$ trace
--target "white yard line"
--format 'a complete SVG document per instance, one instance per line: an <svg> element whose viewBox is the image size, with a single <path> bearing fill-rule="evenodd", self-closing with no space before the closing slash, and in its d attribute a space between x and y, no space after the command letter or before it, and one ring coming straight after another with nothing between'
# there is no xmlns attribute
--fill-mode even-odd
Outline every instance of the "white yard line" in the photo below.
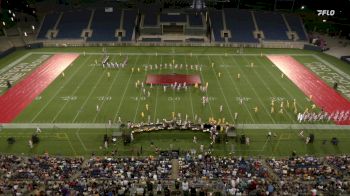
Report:
<svg viewBox="0 0 350 196"><path fill-rule="evenodd" d="M155 106L154 109L155 107L154 112L153 122L156 122L157 109L158 101L158 96L160 85L157 85L156 96ZM161 64L163 64L163 56L161 56ZM160 75L161 71L160 68L158 72Z"/></svg>
<svg viewBox="0 0 350 196"><path fill-rule="evenodd" d="M84 66L83 65L81 66L74 72L70 76L64 83L64 84L60 86L60 87L55 93L49 100L32 119L31 122L33 122L47 107L56 97L57 99L57 96L61 91L74 77ZM85 65L87 61L92 57L90 55L84 62L83 64Z"/></svg>
<svg viewBox="0 0 350 196"><path fill-rule="evenodd" d="M253 72L259 79L262 83L265 88L265 90L266 88L272 97L276 97L274 93L275 92L272 92L268 85L266 83L263 78L262 79L260 75L258 72L257 74L255 70ZM269 71L267 71L270 75L272 79L276 81L276 82L282 89L282 90L286 92L283 87L281 87L280 83L271 75ZM286 112L287 115L289 119L293 122L296 119L292 117L291 117L289 112ZM249 62L244 56L243 58L248 65L249 63ZM263 64L259 59L257 59L260 65ZM287 93L290 97L291 98L293 97L287 92ZM262 67L265 67L264 64ZM282 110L286 111L285 109ZM267 70L265 68L263 69Z"/></svg>
<svg viewBox="0 0 350 196"><path fill-rule="evenodd" d="M125 88L123 93L121 101L119 103L116 114L115 114L112 122L116 122L115 121L119 114L120 109L125 97L126 91L128 90L131 77L133 76L133 71L130 75ZM132 66L136 65L136 64L138 61L140 56L137 56L137 58L134 65Z"/></svg>
<svg viewBox="0 0 350 196"><path fill-rule="evenodd" d="M172 99L173 105L173 111L176 115L176 107L175 103L176 97L175 99L176 95L175 94L176 88L174 88L173 90L172 88L173 94L173 101ZM171 63L173 64L172 67L172 73L176 73L174 72L175 68L175 64ZM174 58L174 56L172 56L172 60L170 61L174 62L172 61ZM174 51L173 52L174 54Z"/></svg>
<svg viewBox="0 0 350 196"><path fill-rule="evenodd" d="M275 82L276 80L276 85L277 83L279 87L280 86L282 90L288 94L289 98L294 99L293 95L288 91L286 90L285 89L275 77L273 77L273 76L268 69L265 68L265 66L262 66L271 77ZM289 112L286 112L289 117L292 121L292 122L296 122L296 118L290 115ZM260 60L258 57L257 59L259 63L259 64L263 64L265 65L264 61L263 63L264 60ZM284 109L285 111L287 110L285 109ZM267 64L266 66L268 66Z"/></svg>
<svg viewBox="0 0 350 196"><path fill-rule="evenodd" d="M86 152L87 150L88 152L88 150L81 138L79 134L79 131L82 129L78 129L75 133L80 143Z"/></svg>
<svg viewBox="0 0 350 196"><path fill-rule="evenodd" d="M115 82L119 75L121 69L122 69L124 68L119 68L117 73L114 77L111 84L110 83L110 87L108 89L107 93L105 97L109 96L113 86L114 86ZM100 113L101 112L97 112L95 115L93 122L94 124L97 118ZM102 110L103 106L106 101L106 98L104 98L101 105L100 106L100 110ZM114 56L113 60L115 60L116 56Z"/></svg>
<svg viewBox="0 0 350 196"><path fill-rule="evenodd" d="M190 96L190 101L192 113L192 119L194 122L195 116L194 109L193 105L192 94L191 92L193 88L191 87L192 88L188 88L188 89ZM185 64L187 64L187 56L185 56ZM187 68L186 71L187 75L189 73Z"/></svg>
<svg viewBox="0 0 350 196"><path fill-rule="evenodd" d="M72 149L75 156L77 155L76 149L74 148L70 139L68 135L65 133L67 139L70 145L71 149Z"/></svg>
<svg viewBox="0 0 350 196"><path fill-rule="evenodd" d="M254 87L251 83L247 78L243 76L243 78L248 82L246 83L250 86L254 93L261 105L263 107L267 114L271 113L269 112L271 111L267 110L264 104L259 95L256 91ZM239 66L237 66L241 73L243 73L243 71L240 67L240 66L237 62L232 56L231 59ZM276 123L274 119L273 119L271 115L268 115L270 119L271 119L273 123Z"/></svg>
<svg viewBox="0 0 350 196"><path fill-rule="evenodd" d="M72 95L74 95L80 88L84 83L85 81L95 68L95 66L91 69L90 69L89 73L84 76L83 80L81 80L81 81L77 87L78 88L75 88ZM70 100L67 100L56 114L51 122L52 123L54 123L56 119L61 113L62 112L69 101ZM86 65L81 65L84 66Z"/></svg>
<svg viewBox="0 0 350 196"><path fill-rule="evenodd" d="M229 111L230 115L232 119L232 122L235 122L235 120L231 110L230 105L229 105L226 97L221 84L216 74L216 72L212 66L211 68L213 72L217 82L219 85L219 86L221 93L222 94L225 101L227 107ZM209 65L211 61L212 62L211 58L208 56L207 56L209 61Z"/></svg>
<svg viewBox="0 0 350 196"><path fill-rule="evenodd" d="M234 80L233 80L232 76L229 71L227 67L225 67L225 68L227 72L232 83L236 91L237 92L238 92L239 97L242 97L242 95L239 89L236 85ZM247 104L242 104L248 112L249 116L250 116L252 121L253 121L254 124L255 122L255 120L250 111L246 105ZM225 64L224 59L223 61L222 57L220 57L221 62L224 64Z"/></svg>
<svg viewBox="0 0 350 196"><path fill-rule="evenodd" d="M94 92L96 88L100 83L102 78L107 76L105 74L105 73L107 70L108 69L104 69L99 78L95 83L93 87L90 91L88 96L80 107L72 122L74 123L87 103L90 99L90 98ZM96 111L96 112L100 112L101 111ZM99 109L101 110L101 108Z"/></svg>
<svg viewBox="0 0 350 196"><path fill-rule="evenodd" d="M211 117L214 117L214 115L211 105L210 101L207 103L209 103L209 107L211 112ZM197 64L200 64L197 55L196 58ZM204 81L204 76L201 71L200 74ZM207 90L206 92L206 96L209 97L208 94ZM209 66L208 64L207 66Z"/></svg>
<svg viewBox="0 0 350 196"><path fill-rule="evenodd" d="M134 118L133 121L135 124L137 116L138 112L138 110L140 103L140 98L142 94L142 91L140 87L139 91L140 89L139 97L137 105L135 112ZM148 64L149 66L150 58L152 57L148 56L147 66ZM144 72L144 77L146 76L147 72ZM144 87L146 87L146 84L144 84ZM140 69L142 70L142 66Z"/></svg>

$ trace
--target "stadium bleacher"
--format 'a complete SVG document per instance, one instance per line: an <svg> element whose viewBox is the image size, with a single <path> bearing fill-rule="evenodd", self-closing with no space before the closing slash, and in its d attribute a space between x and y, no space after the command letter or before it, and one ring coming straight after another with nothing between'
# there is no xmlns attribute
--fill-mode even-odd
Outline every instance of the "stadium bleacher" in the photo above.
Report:
<svg viewBox="0 0 350 196"><path fill-rule="evenodd" d="M143 25L146 26L157 26L158 24L158 13L151 10L152 11L146 11L148 12L144 13L144 18Z"/></svg>
<svg viewBox="0 0 350 196"><path fill-rule="evenodd" d="M64 13L57 28L59 31L57 35L56 39L80 39L83 29L86 29L91 15L91 10L77 10L73 11L65 12Z"/></svg>
<svg viewBox="0 0 350 196"><path fill-rule="evenodd" d="M123 23L123 28L125 31L125 36L120 40L125 41L132 41L132 37L135 29L136 18L137 16L137 12L136 10L126 9L128 10L124 10Z"/></svg>
<svg viewBox="0 0 350 196"><path fill-rule="evenodd" d="M113 10L113 12L105 12L105 10L100 9L96 9L94 15L90 28L93 30L92 35L88 40L89 41L118 41L118 37L114 36L116 31L120 26L121 15L121 11L119 10Z"/></svg>
<svg viewBox="0 0 350 196"><path fill-rule="evenodd" d="M224 42L225 40L221 35L221 30L223 30L224 29L222 19L222 11L210 10L209 15L210 15L210 19L213 35L216 43L217 42Z"/></svg>
<svg viewBox="0 0 350 196"><path fill-rule="evenodd" d="M281 41L288 40L288 38L287 34L288 30L287 27L282 17L279 13L267 12L254 12L254 13L259 30L262 30L264 34L264 39L267 40L283 40Z"/></svg>
<svg viewBox="0 0 350 196"><path fill-rule="evenodd" d="M46 15L42 23L40 30L38 34L37 39L47 39L46 35L49 30L54 28L55 25L59 17L60 13L51 13Z"/></svg>
<svg viewBox="0 0 350 196"><path fill-rule="evenodd" d="M185 14L177 13L171 13L165 14L167 13L164 13L160 14L160 22L165 23L183 23L187 22L187 19Z"/></svg>
<svg viewBox="0 0 350 196"><path fill-rule="evenodd" d="M285 18L289 25L292 31L294 31L298 34L299 40L306 41L308 41L308 37L304 29L304 26L300 17L296 15L292 14L284 14Z"/></svg>
<svg viewBox="0 0 350 196"><path fill-rule="evenodd" d="M229 38L230 43L231 42L244 42L251 43L258 42L258 40L254 38L253 31L255 31L255 28L252 16L250 11L245 10L229 9L224 9L225 17L227 28L227 29L231 31L231 38Z"/></svg>
<svg viewBox="0 0 350 196"><path fill-rule="evenodd" d="M189 25L194 27L199 26L203 26L203 23L202 14L188 14L189 21Z"/></svg>
<svg viewBox="0 0 350 196"><path fill-rule="evenodd" d="M298 35L299 41L306 41L308 39L301 20L297 15L268 12L253 12L246 10L241 10L230 8L226 8L222 10L209 10L209 20L211 24L211 30L213 38L212 42L226 42L225 36L228 42L237 43L258 43L259 41L255 33L260 31L263 32L263 39L270 41L291 41L290 33L294 32ZM118 10L113 10L113 12L106 12L102 9L96 9L91 18L92 11L88 10L68 11L64 13L60 20L60 13L53 13L46 15L41 28L36 39L46 39L46 35L49 30L55 30L55 24L59 22L57 27L58 33L54 39L82 39L82 30L92 30L86 41L131 41L139 38L133 37L138 17L138 11L132 9ZM159 42L167 39L147 37L147 35L161 35L165 33L161 25L172 25L176 24L178 28L174 29L174 34L178 33L182 33L187 36L206 36L206 25L202 13L182 13L168 12L159 13L158 9L150 7L141 11L140 33L145 37L140 37L139 40L145 42ZM185 42L206 42L207 39L191 39L194 37L189 37L182 40ZM121 39L116 35L117 29L123 32ZM90 18L91 17L90 29L87 29ZM184 31L180 30L180 25L184 25ZM172 30L167 27L167 32ZM114 18L114 20L109 19Z"/></svg>

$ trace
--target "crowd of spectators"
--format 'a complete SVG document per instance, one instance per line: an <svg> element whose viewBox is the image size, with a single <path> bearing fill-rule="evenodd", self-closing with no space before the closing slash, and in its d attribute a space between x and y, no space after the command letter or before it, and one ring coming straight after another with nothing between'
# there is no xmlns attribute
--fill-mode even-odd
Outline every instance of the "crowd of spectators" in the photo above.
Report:
<svg viewBox="0 0 350 196"><path fill-rule="evenodd" d="M181 156L177 159L172 159L166 156L148 157L98 157L94 156L89 159L45 156L26 157L10 155L0 155L0 195L157 195L207 195L218 192L224 195L296 195L294 194L316 195L320 194L329 195L350 194L349 171L349 156L329 156L320 158L311 156L270 159L263 160L255 158L233 157L216 157L206 153L202 154L188 153L184 156Z"/></svg>
<svg viewBox="0 0 350 196"><path fill-rule="evenodd" d="M319 192L332 194L339 193L350 193L350 184L348 172L345 168L349 168L348 156L331 156L322 158L322 157L305 156L303 157L293 157L282 159L267 159L266 162L279 177L281 186L280 193L284 195L289 195L297 192L305 194L310 193L316 194Z"/></svg>
<svg viewBox="0 0 350 196"><path fill-rule="evenodd" d="M23 180L27 179L44 181L51 180L65 180L69 178L73 174L80 171L83 160L82 158L74 158L58 157L46 156L26 157L22 157L11 155L7 156L3 155L0 155L0 174L4 179L15 180Z"/></svg>
<svg viewBox="0 0 350 196"><path fill-rule="evenodd" d="M345 156L329 156L325 157L326 162L330 165L334 167L341 172L342 172L343 175L345 175L349 176L350 174L350 156L349 156L343 155Z"/></svg>
<svg viewBox="0 0 350 196"><path fill-rule="evenodd" d="M207 155L192 156L188 153L184 158L180 158L180 175L181 179L185 179L190 181L194 178L207 182L216 181L217 190L225 190L226 193L234 195L239 194L264 193L272 193L274 189L274 185L272 184L272 180L269 176L268 169L261 164L260 160L250 158L246 159L242 157L218 157Z"/></svg>
<svg viewBox="0 0 350 196"><path fill-rule="evenodd" d="M110 157L101 158L97 157L92 157L94 158L89 159L87 165L84 169L81 175L81 178L97 178L116 179L139 180L147 180L151 179L156 180L169 178L171 170L171 164L169 159L161 157L145 157L147 158L141 157L125 157L117 159L114 159Z"/></svg>

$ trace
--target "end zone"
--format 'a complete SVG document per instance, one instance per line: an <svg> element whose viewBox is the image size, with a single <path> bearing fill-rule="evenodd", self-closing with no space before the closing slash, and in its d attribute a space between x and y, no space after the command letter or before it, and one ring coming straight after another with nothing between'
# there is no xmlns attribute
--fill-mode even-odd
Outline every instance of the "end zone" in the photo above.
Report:
<svg viewBox="0 0 350 196"><path fill-rule="evenodd" d="M58 76L80 55L77 54L56 54L51 57L47 60L30 74L6 92L0 98L0 123L8 123L14 120L29 104L51 84L55 79Z"/></svg>

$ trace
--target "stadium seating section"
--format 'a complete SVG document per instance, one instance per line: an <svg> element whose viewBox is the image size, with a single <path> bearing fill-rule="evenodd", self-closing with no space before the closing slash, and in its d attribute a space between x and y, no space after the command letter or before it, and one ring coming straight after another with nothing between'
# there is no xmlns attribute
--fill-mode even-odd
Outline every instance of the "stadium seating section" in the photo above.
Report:
<svg viewBox="0 0 350 196"><path fill-rule="evenodd" d="M139 11L135 9L113 10L113 12L106 12L103 9L89 10L68 11L61 13L53 13L47 14L43 21L37 39L48 39L46 36L49 30L58 30L58 35L52 39L82 39L82 34L83 30L91 30L90 36L86 41L132 41L136 39L135 32L137 22L141 16L140 29L141 35L162 35L162 25L185 25L184 31L178 28L176 33L181 33L187 36L206 36L206 23L203 19L204 13L199 12L185 13L176 13L168 12L160 13L158 9L151 8ZM272 12L268 12L241 10L230 8L226 8L222 10L209 9L208 13L211 29L212 37L211 41L219 43L225 42L244 43L260 43L256 32L263 32L262 40L267 41L293 41L290 36L292 32L296 33L299 41L307 41L308 37L305 31L302 20L299 16L291 14L283 14ZM146 40L140 37L140 41L150 42L154 41L159 42L166 39L158 38L153 40L146 36ZM188 37L185 42L198 42L192 37ZM122 35L117 33L117 29L124 33ZM199 42L202 42L202 37Z"/></svg>
<svg viewBox="0 0 350 196"><path fill-rule="evenodd" d="M260 12L254 12L257 24L259 28L259 30L261 30L264 32L265 40L288 40L287 33L288 30L284 21L281 15L277 13L267 12L266 13Z"/></svg>
<svg viewBox="0 0 350 196"><path fill-rule="evenodd" d="M53 29L59 17L60 13L50 13L52 14L47 14L44 19L42 23L42 25L39 33L37 38L40 39L46 39L46 35L50 29Z"/></svg>
<svg viewBox="0 0 350 196"><path fill-rule="evenodd" d="M231 42L257 42L258 40L254 38L253 33L255 29L253 19L250 11L233 9L226 9L224 10L225 14L225 22L226 20L227 29L231 31L231 38L228 40Z"/></svg>
<svg viewBox="0 0 350 196"><path fill-rule="evenodd" d="M152 10L147 11L144 15L144 21L143 25L146 26L157 26L158 24L158 14Z"/></svg>
<svg viewBox="0 0 350 196"><path fill-rule="evenodd" d="M134 32L136 22L137 12L136 10L124 10L123 24L123 28L125 31L125 35L126 36L122 37L122 41L132 41L132 37Z"/></svg>
<svg viewBox="0 0 350 196"><path fill-rule="evenodd" d="M88 24L91 14L91 10L83 10L79 11L75 11L65 12L63 15L57 28L58 28L59 31L57 36L56 39L81 39L81 34L83 30L87 28Z"/></svg>
<svg viewBox="0 0 350 196"><path fill-rule="evenodd" d="M295 31L298 35L300 40L308 41L308 37L304 29L304 26L299 16L290 14L285 14L285 17L292 31Z"/></svg>
<svg viewBox="0 0 350 196"><path fill-rule="evenodd" d="M210 19L212 30L212 32L214 37L214 41L219 42L223 42L225 41L223 37L221 35L221 31L224 29L222 19L222 12L220 11L211 10L209 14L210 15Z"/></svg>
<svg viewBox="0 0 350 196"><path fill-rule="evenodd" d="M181 14L160 14L160 22L169 23L175 23L177 22L181 23L185 23L187 21L186 16L187 15Z"/></svg>
<svg viewBox="0 0 350 196"><path fill-rule="evenodd" d="M92 41L118 41L118 39L115 35L116 30L120 28L121 12L120 10L115 10L112 12L106 12L103 10L96 10L91 24L91 29L93 29L92 35L93 36L87 40Z"/></svg>
<svg viewBox="0 0 350 196"><path fill-rule="evenodd" d="M197 26L203 26L203 24L202 15L200 14L190 14L188 15L189 19L189 25L194 27Z"/></svg>

